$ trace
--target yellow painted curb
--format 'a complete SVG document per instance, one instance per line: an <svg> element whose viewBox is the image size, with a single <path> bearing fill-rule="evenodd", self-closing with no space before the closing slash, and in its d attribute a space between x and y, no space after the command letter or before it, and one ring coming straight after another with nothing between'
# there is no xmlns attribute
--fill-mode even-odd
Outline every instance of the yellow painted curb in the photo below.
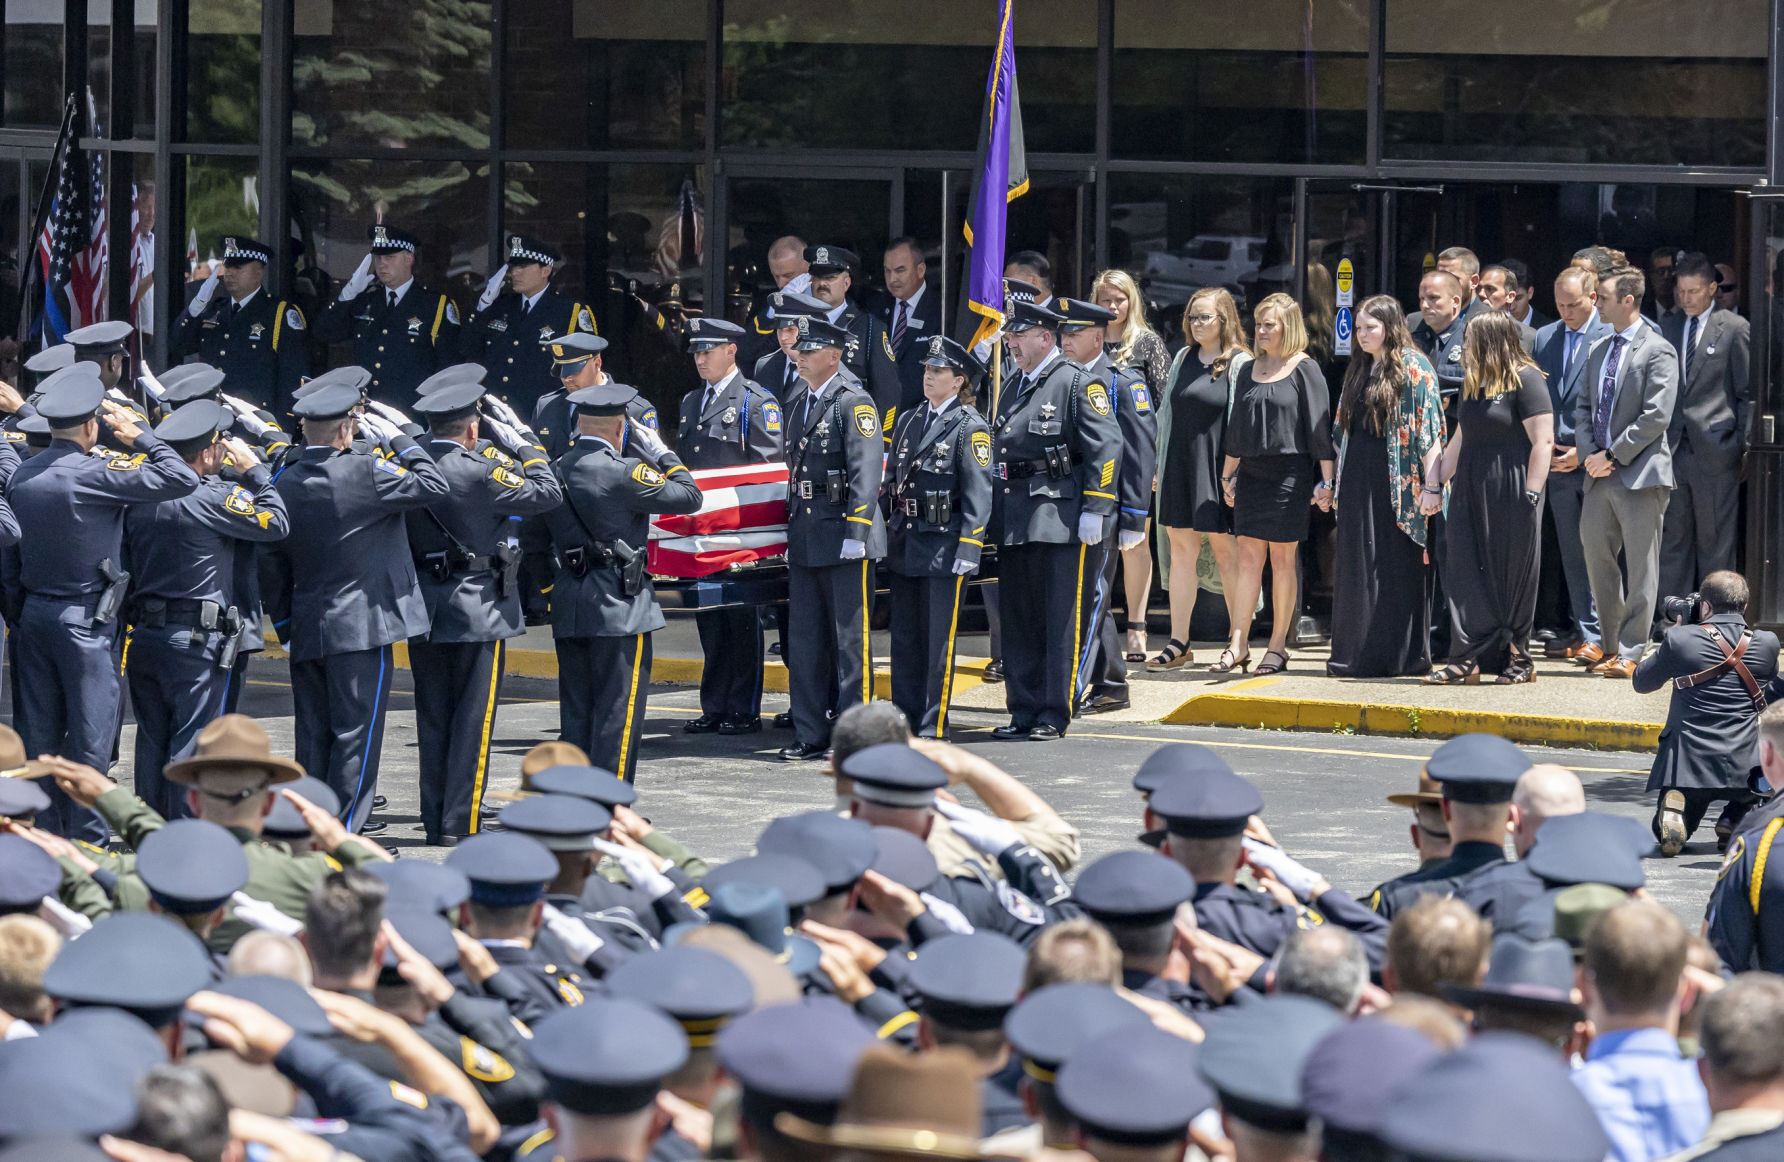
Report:
<svg viewBox="0 0 1784 1162"><path fill-rule="evenodd" d="M1257 696L1238 693L1206 693L1190 698L1161 720L1175 725L1215 725L1329 732L1348 729L1360 734L1445 738L1474 731L1495 734L1515 742L1556 746L1655 751L1662 725L1655 723L1422 707L1399 704Z"/></svg>

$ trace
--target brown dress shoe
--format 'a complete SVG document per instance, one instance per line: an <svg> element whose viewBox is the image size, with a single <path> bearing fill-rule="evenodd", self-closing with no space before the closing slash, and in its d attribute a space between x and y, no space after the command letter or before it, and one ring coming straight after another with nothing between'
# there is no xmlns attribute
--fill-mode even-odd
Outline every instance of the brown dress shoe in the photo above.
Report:
<svg viewBox="0 0 1784 1162"><path fill-rule="evenodd" d="M1636 669L1636 662L1625 659L1616 659L1607 664L1595 668L1595 672L1600 676L1608 678L1627 680L1632 677Z"/></svg>
<svg viewBox="0 0 1784 1162"><path fill-rule="evenodd" d="M1600 663L1606 656L1600 644L1589 642L1581 642L1569 647L1563 656L1579 664L1590 666Z"/></svg>

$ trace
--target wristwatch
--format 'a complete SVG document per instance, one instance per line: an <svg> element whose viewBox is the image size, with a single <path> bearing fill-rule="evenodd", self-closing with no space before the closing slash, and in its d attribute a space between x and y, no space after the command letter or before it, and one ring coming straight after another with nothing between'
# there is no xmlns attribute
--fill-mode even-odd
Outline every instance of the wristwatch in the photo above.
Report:
<svg viewBox="0 0 1784 1162"><path fill-rule="evenodd" d="M1542 495L1539 491L1526 489L1524 493L1525 499L1531 507L1535 507L1540 501Z"/></svg>

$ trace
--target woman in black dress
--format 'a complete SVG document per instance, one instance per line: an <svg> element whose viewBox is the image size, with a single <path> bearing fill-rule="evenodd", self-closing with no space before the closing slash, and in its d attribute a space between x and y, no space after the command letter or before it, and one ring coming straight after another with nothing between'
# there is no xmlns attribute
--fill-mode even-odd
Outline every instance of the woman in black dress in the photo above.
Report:
<svg viewBox="0 0 1784 1162"><path fill-rule="evenodd" d="M1269 646L1256 673L1274 674L1287 668L1287 636L1298 614L1298 544L1309 532L1311 504L1329 510L1335 485L1330 400L1324 376L1306 352L1307 336L1300 308L1289 295L1278 293L1265 297L1253 311L1257 358L1239 373L1224 443L1223 490L1233 510L1234 531L1238 539L1238 579L1229 606L1241 612L1234 621L1229 647L1209 670L1218 673L1248 667L1250 620L1260 591L1266 558L1272 571L1272 628Z"/></svg>
<svg viewBox="0 0 1784 1162"><path fill-rule="evenodd" d="M1232 602L1236 586L1237 549L1220 484L1222 450L1233 381L1251 358L1233 296L1222 287L1196 291L1185 307L1183 328L1190 341L1174 359L1158 402L1157 489L1158 521L1166 529L1170 551L1166 566L1170 604L1171 641L1150 661L1150 669L1180 668L1193 660L1189 647L1190 623L1198 589L1196 564L1204 536L1217 565L1230 623L1235 617Z"/></svg>
<svg viewBox="0 0 1784 1162"><path fill-rule="evenodd" d="M1442 459L1439 481L1428 481L1422 506L1428 514L1439 510L1437 482L1451 486L1446 514L1443 581L1453 621L1450 663L1426 678L1431 684L1476 683L1482 670L1497 671L1499 685L1535 680L1534 664L1526 648L1532 628L1540 568L1542 502L1554 443L1552 404L1542 373L1520 344L1517 326L1504 312L1481 312L1468 322L1463 340L1465 376L1458 400L1456 429Z"/></svg>
<svg viewBox="0 0 1784 1162"><path fill-rule="evenodd" d="M1333 617L1329 674L1342 677L1389 677L1430 672L1431 575L1426 552L1428 519L1419 508L1423 482L1433 475L1442 452L1443 411L1435 370L1412 341L1402 309L1392 296L1378 295L1365 300L1356 311L1355 339L1357 350L1347 366L1337 413L1338 453L1337 527L1333 606L1342 615Z"/></svg>

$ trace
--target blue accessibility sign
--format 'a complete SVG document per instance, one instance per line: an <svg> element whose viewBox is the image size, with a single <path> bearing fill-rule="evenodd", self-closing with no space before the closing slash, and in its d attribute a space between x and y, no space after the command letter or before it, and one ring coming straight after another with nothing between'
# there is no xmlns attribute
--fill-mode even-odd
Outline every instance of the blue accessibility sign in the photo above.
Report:
<svg viewBox="0 0 1784 1162"><path fill-rule="evenodd" d="M1344 307L1337 310L1335 329L1335 355L1350 355L1352 348L1353 326L1352 308Z"/></svg>

